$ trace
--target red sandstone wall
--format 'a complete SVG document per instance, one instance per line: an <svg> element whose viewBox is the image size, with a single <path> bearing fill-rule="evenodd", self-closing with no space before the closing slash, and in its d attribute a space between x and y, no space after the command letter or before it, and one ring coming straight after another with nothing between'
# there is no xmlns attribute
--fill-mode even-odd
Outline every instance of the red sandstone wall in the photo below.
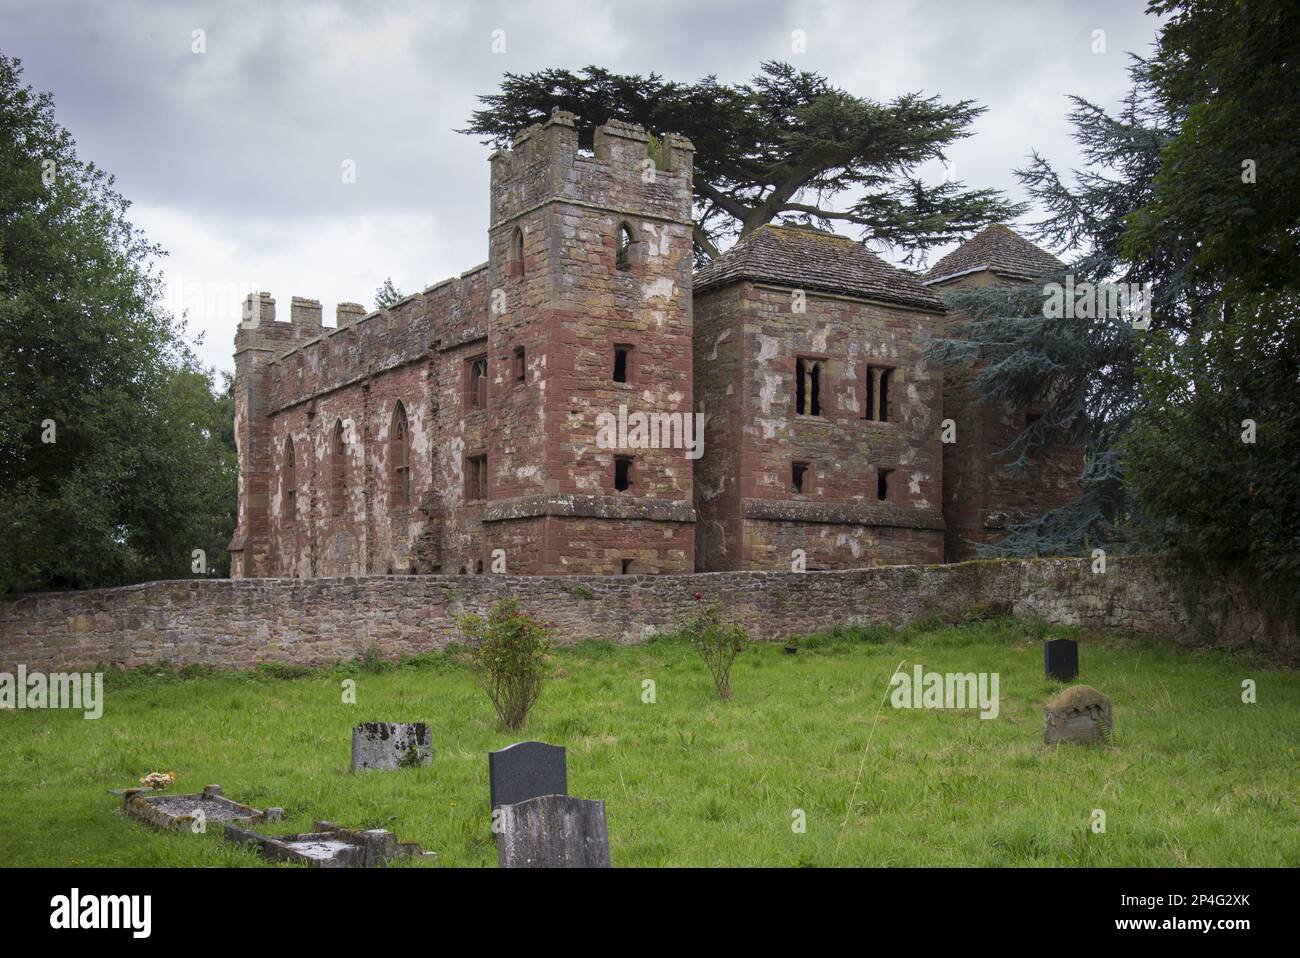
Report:
<svg viewBox="0 0 1300 958"><path fill-rule="evenodd" d="M697 407L705 413L705 454L695 463L696 547L696 568L700 571L725 571L743 568L743 520L741 508L741 455L744 442L745 423L742 396L743 317L740 297L721 290L718 294L697 296L694 306L694 376Z"/></svg>
<svg viewBox="0 0 1300 958"><path fill-rule="evenodd" d="M490 315L488 352L493 361L489 464L493 478L492 504L484 514L487 552L503 549L511 572L618 573L626 560L645 570L683 572L694 568L692 463L682 448L609 448L599 441L600 416L639 412L689 415L692 408L690 166L689 144L673 138L659 167L647 178L646 134L615 122L597 132L594 155L579 154L576 128L562 115L518 137L511 151L493 155L490 281L499 306ZM629 382L613 381L614 349L620 345L632 348ZM631 489L615 490L614 457L633 459ZM523 384L513 377L513 351L522 345L528 369ZM625 226L634 239L625 264L618 263L619 234ZM546 539L540 548L524 537L539 528ZM520 264L513 247L521 233L524 253Z"/></svg>
<svg viewBox="0 0 1300 958"><path fill-rule="evenodd" d="M937 329L937 315L808 292L803 313L793 311L791 291L745 282L701 293L697 309L708 318L709 336L696 339L696 367L703 394L721 406L711 418L703 469L710 490L726 487L726 473L733 469L738 493L712 505L704 568L789 568L792 549L801 548L822 568L943 560L942 455L937 433L942 392L941 376L921 356L921 339ZM795 401L796 361L800 356L822 360L821 416L797 414ZM887 421L865 420L867 368L870 364L894 369ZM726 330L744 358L719 363L708 358ZM807 492L799 496L791 491L791 466L796 460L809 463ZM876 499L876 469L893 469L887 501ZM744 521L738 538L719 516L725 511L731 522ZM719 354L729 360L731 347L723 339ZM719 422L721 416L735 417L736 424Z"/></svg>
<svg viewBox="0 0 1300 958"><path fill-rule="evenodd" d="M463 457L486 449L484 412L467 412L461 387L464 359L485 347L486 275L481 268L403 300L392 309L359 319L341 314L337 328L302 327L311 334L257 371L263 394L253 391L264 411L258 427L265 438L251 458L256 471L266 472L266 509L261 514L268 548L260 575L302 576L474 570L484 554L476 515L482 506L464 504ZM406 411L410 451L410 495L405 505L394 499L391 430L398 401ZM336 423L343 423L346 438L345 499L342 515L334 510L332 436ZM297 479L297 506L291 513L286 492L286 439L293 436ZM263 340L282 334L278 324L240 332L242 336Z"/></svg>

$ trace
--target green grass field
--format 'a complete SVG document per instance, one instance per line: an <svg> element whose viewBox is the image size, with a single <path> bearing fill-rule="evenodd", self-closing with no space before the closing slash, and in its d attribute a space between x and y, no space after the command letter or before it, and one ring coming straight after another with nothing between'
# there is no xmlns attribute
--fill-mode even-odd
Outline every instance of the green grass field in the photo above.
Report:
<svg viewBox="0 0 1300 958"><path fill-rule="evenodd" d="M496 866L490 826L486 752L524 738L567 746L571 795L605 799L613 863L617 866L912 866L974 865L1193 866L1300 866L1296 739L1300 733L1300 675L1213 653L1194 654L1150 642L1053 630L1081 639L1081 682L1096 686L1114 701L1116 735L1108 747L1043 746L1042 704L1061 687L1042 677L1042 624L999 620L948 627L917 623L901 631L861 630L807 638L793 657L774 644L748 647L735 663L732 702L720 702L695 651L678 639L661 639L635 648L588 643L554 652L554 674L523 735L504 734L470 673L448 656L435 654L393 666L355 664L298 675L284 668L182 677L138 672L108 676L104 717L91 722L72 712L0 711L0 864L23 866L258 866L259 857L221 842L219 826L202 835L159 833L124 818L110 789L131 786L147 771L177 771L176 794L219 782L236 801L285 807L287 818L266 831L308 831L314 818L390 830L441 855L435 866ZM1001 701L998 718L982 721L974 711L896 710L881 702L900 662L934 672L999 672ZM431 768L349 773L350 727L367 720L426 721L432 727L434 760ZM356 679L357 705L342 704L341 682ZM1258 683L1258 704L1240 701L1245 677ZM1088 827L1094 808L1106 812L1104 834ZM655 682L656 704L641 701L646 679ZM797 808L806 816L806 832L791 829Z"/></svg>

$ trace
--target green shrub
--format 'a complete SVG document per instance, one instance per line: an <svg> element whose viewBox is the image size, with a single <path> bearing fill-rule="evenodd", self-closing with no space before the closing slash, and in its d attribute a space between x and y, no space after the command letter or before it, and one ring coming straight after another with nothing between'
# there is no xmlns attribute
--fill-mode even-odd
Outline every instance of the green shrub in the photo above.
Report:
<svg viewBox="0 0 1300 958"><path fill-rule="evenodd" d="M310 666L274 661L258 663L251 673L258 678L272 680L295 680L312 675L314 670Z"/></svg>
<svg viewBox="0 0 1300 958"><path fill-rule="evenodd" d="M374 674L381 674L393 668L393 664L384 659L380 646L372 641L366 648L357 666L363 671Z"/></svg>
<svg viewBox="0 0 1300 958"><path fill-rule="evenodd" d="M457 622L468 647L468 660L476 679L492 701L503 727L507 730L517 731L525 726L529 712L540 696L547 671L547 655L551 630L547 624L520 608L517 599L505 599L495 604L486 618L473 614L462 615Z"/></svg>
<svg viewBox="0 0 1300 958"><path fill-rule="evenodd" d="M732 664L749 638L743 626L733 621L724 621L720 606L715 604L708 607L688 620L682 631L692 645L702 656L713 677L719 697L725 700L732 699L733 693L729 683Z"/></svg>
<svg viewBox="0 0 1300 958"><path fill-rule="evenodd" d="M199 663L189 663L179 668L175 674L180 678L186 680L192 680L204 678L209 678L217 674L217 669L211 665Z"/></svg>

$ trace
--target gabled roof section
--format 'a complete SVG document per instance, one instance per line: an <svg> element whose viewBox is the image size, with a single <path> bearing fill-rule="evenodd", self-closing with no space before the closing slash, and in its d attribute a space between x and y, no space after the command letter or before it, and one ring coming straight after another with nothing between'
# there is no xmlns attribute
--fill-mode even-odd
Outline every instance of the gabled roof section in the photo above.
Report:
<svg viewBox="0 0 1300 958"><path fill-rule="evenodd" d="M1034 244L1003 224L996 224L988 227L939 260L923 279L924 284L930 286L956 276L985 270L1008 277L1028 279L1065 268L1064 264L1054 256Z"/></svg>
<svg viewBox="0 0 1300 958"><path fill-rule="evenodd" d="M849 238L803 226L782 226L766 224L738 242L724 254L698 271L694 277L695 293L741 280L767 282L777 285L899 304L934 312L944 312L943 304L916 277L889 264Z"/></svg>

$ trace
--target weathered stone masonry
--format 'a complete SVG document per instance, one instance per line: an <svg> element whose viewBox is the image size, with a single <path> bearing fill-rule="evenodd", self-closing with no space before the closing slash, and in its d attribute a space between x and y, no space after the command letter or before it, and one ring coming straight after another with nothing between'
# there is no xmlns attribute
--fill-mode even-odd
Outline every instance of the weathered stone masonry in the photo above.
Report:
<svg viewBox="0 0 1300 958"><path fill-rule="evenodd" d="M368 316L350 304L340 306L336 329L322 327L319 302L294 298L290 323L277 322L270 294L250 298L236 338L236 432L241 461L239 521L232 547L232 576L306 577L351 574L487 572L500 554L509 573L689 572L694 569L693 469L680 449L638 449L629 489L615 489L615 452L597 443L597 416L620 405L687 416L692 408L691 303L691 145L683 137L666 136L653 178L644 177L648 137L639 128L612 122L597 130L593 155L580 152L572 116L561 113L517 136L511 150L493 153L488 263ZM616 383L610 374L616 347L631 351L631 375Z"/></svg>
<svg viewBox="0 0 1300 958"><path fill-rule="evenodd" d="M47 671L156 663L244 667L267 661L319 665L359 657L373 644L389 657L438 649L456 638L455 616L484 609L509 595L555 623L560 643L602 638L629 643L675 627L698 608L692 594L699 592L704 603L720 601L760 638L771 639L847 624L900 623L928 613L961 614L977 606L1042 617L1052 623L1124 630L1161 637L1180 644L1248 648L1290 665L1300 664L1296 625L1275 621L1259 609L1245 591L1221 582L1191 584L1175 567L1157 558L1111 558L1106 574L1093 574L1087 560L986 561L944 565L890 567L805 573L743 572L655 576L415 576L171 581L80 592L35 594L0 600L0 671L14 671L18 664Z"/></svg>
<svg viewBox="0 0 1300 958"><path fill-rule="evenodd" d="M949 561L1001 536L1007 523L1030 518L1078 494L1078 450L1051 454L1045 468L1014 479L996 471L996 453L1023 425L1025 411L986 407L961 379L924 359L924 343L946 323L945 306L928 286L1028 276L1057 262L1003 227L985 231L942 261L927 280L891 266L848 238L800 226L766 225L696 273L692 273L692 145L667 134L653 158L645 131L614 121L596 129L592 151L581 150L573 115L558 112L516 137L510 150L492 153L487 263L372 314L345 302L326 328L318 301L294 297L286 323L269 293L249 297L236 337L236 433L240 462L238 525L231 547L233 578L388 574L623 574L842 568ZM672 441L609 446L600 419L625 414L702 425L702 459ZM944 417L959 423L956 446L939 441Z"/></svg>

